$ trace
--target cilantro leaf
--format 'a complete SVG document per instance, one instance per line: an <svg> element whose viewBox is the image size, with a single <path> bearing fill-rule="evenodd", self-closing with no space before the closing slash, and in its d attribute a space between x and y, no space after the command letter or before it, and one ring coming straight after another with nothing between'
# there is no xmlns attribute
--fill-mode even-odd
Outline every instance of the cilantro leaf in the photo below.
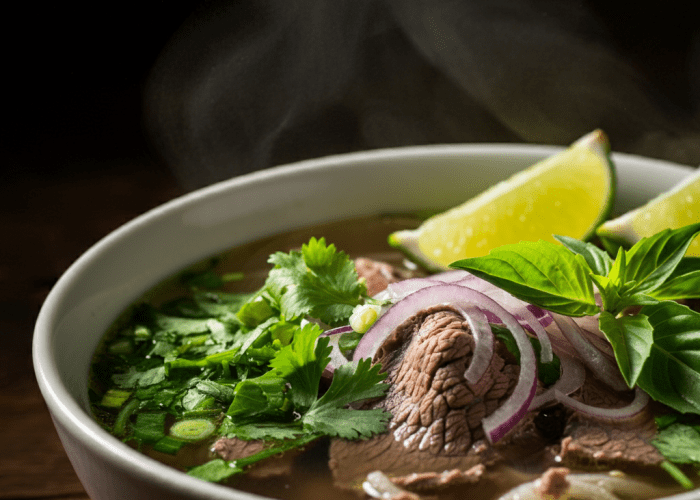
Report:
<svg viewBox="0 0 700 500"><path fill-rule="evenodd" d="M242 381L235 387L233 399L226 414L233 417L240 417L246 421L258 416L263 415L276 419L285 413L286 385L285 379L274 376L274 372L268 372L262 376Z"/></svg>
<svg viewBox="0 0 700 500"><path fill-rule="evenodd" d="M234 463L226 461L222 459L214 459L201 465L192 468L186 473L189 475L210 482L221 482L229 478L234 475L243 473L244 471L243 467L239 467Z"/></svg>
<svg viewBox="0 0 700 500"><path fill-rule="evenodd" d="M361 304L366 292L366 286L359 280L352 261L344 252L338 252L333 244L326 246L325 239L312 239L298 251L293 251L288 254L277 252L270 257L269 262L276 266L271 270L265 286L279 302L282 314L287 318L295 318L309 315L329 324L336 324L347 319L356 305Z"/></svg>
<svg viewBox="0 0 700 500"><path fill-rule="evenodd" d="M330 436L352 440L369 438L373 435L386 431L386 426L391 417L391 413L379 409L369 410L357 410L327 406L319 406L305 415L303 420L306 430Z"/></svg>
<svg viewBox="0 0 700 500"><path fill-rule="evenodd" d="M612 266L613 261L610 257L607 252L590 243L581 241L567 236L554 235L554 238L564 245L568 249L572 252L583 256L591 271L595 274L603 276L607 276Z"/></svg>
<svg viewBox="0 0 700 500"><path fill-rule="evenodd" d="M593 292L588 265L581 255L573 253L562 246L540 240L536 242L523 241L517 244L507 245L494 249L486 256L465 259L452 263L450 267L466 270L502 288L520 299L548 310L570 316L581 316L597 314L598 310Z"/></svg>
<svg viewBox="0 0 700 500"><path fill-rule="evenodd" d="M700 298L700 258L691 258L685 257L679 264L670 276L666 280L662 285L648 293L653 297L659 300L672 300L694 298Z"/></svg>
<svg viewBox="0 0 700 500"><path fill-rule="evenodd" d="M675 230L667 229L647 238L643 238L632 247L627 253L627 267L624 277L627 282L636 281L636 285L631 289L629 293L648 293L659 287L673 272L685 254L691 242L700 232L700 223L696 223Z"/></svg>
<svg viewBox="0 0 700 500"><path fill-rule="evenodd" d="M189 475L208 481L215 482L219 482L235 475L245 472L246 467L272 456L281 454L292 449L306 445L314 441L320 437L319 435L310 434L284 441L266 448L257 453L234 461L228 462L221 459L214 459L202 465L194 467L188 470Z"/></svg>
<svg viewBox="0 0 700 500"><path fill-rule="evenodd" d="M126 373L122 374L114 374L112 377L113 382L118 386L122 388L126 388L145 387L157 384L161 382L165 379L165 370L164 366L159 366L142 371L132 365Z"/></svg>
<svg viewBox="0 0 700 500"><path fill-rule="evenodd" d="M282 348L270 362L270 366L281 377L288 381L291 386L290 391L290 397L297 411L309 408L316 399L318 394L319 384L323 370L329 362L331 349L328 345L329 338L318 338L322 331L318 325L309 323L296 331L290 344Z"/></svg>
<svg viewBox="0 0 700 500"><path fill-rule="evenodd" d="M380 372L380 365L371 366L371 360L365 359L339 366L335 371L333 379L327 392L310 407L309 411L302 417L304 428L310 431L348 439L367 438L376 433L384 432L391 414L382 410L355 410L344 407L350 403L367 399L383 396L388 388L387 384L379 383L386 378L386 374Z"/></svg>

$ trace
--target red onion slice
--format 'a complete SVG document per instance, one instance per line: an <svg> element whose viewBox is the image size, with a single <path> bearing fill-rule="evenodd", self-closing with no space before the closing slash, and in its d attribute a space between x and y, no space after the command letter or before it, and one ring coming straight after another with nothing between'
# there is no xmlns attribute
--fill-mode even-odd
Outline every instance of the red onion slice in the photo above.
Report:
<svg viewBox="0 0 700 500"><path fill-rule="evenodd" d="M412 278L392 283L390 283L387 288L390 296L393 300L400 300L409 294L419 290L428 286L438 285L443 282L429 278Z"/></svg>
<svg viewBox="0 0 700 500"><path fill-rule="evenodd" d="M505 307L517 318L521 319L525 322L525 326L530 328L537 338L541 345L540 359L542 363L548 363L552 361L553 357L552 346L548 335L543 326L528 307L529 304L515 297L503 290L498 288L490 292L485 292L485 294L492 298Z"/></svg>
<svg viewBox="0 0 700 500"><path fill-rule="evenodd" d="M592 344L584 337L578 325L572 318L555 313L550 312L555 322L558 326L562 333L579 354L584 364L590 369L594 376L617 391L625 391L629 389L618 369L617 365L605 356Z"/></svg>
<svg viewBox="0 0 700 500"><path fill-rule="evenodd" d="M432 279L440 281L444 283L452 283L466 279L470 277L477 278L467 271L461 270L453 270L449 271L446 271L429 276Z"/></svg>
<svg viewBox="0 0 700 500"><path fill-rule="evenodd" d="M555 391L556 400L576 411L598 419L609 420L624 420L632 418L644 410L650 399L647 393L637 387L635 390L635 396L632 402L627 406L620 408L606 408L594 407L578 401L559 391Z"/></svg>
<svg viewBox="0 0 700 500"><path fill-rule="evenodd" d="M321 337L330 336L351 332L353 331L352 327L349 325L346 325L334 328L325 331L320 335Z"/></svg>
<svg viewBox="0 0 700 500"><path fill-rule="evenodd" d="M468 383L473 384L477 383L482 377L487 370L492 360L494 349L494 336L485 314L479 309L472 305L460 309L460 311L468 322L475 342L475 346L472 358L469 366L465 372L464 376Z"/></svg>
<svg viewBox="0 0 700 500"><path fill-rule="evenodd" d="M332 349L330 355L330 361L326 367L325 367L323 376L332 376L336 368L345 364L349 361L342 353L339 347L339 340L341 335L345 333L351 332L354 330L348 325L338 327L336 328L330 329L322 333L319 337L329 337L329 345Z"/></svg>
<svg viewBox="0 0 700 500"><path fill-rule="evenodd" d="M558 353L561 365L561 374L558 380L552 386L542 393L534 397L530 405L529 410L534 410L552 401L556 401L556 392L568 395L580 388L584 383L586 374L584 365L577 359L566 354Z"/></svg>

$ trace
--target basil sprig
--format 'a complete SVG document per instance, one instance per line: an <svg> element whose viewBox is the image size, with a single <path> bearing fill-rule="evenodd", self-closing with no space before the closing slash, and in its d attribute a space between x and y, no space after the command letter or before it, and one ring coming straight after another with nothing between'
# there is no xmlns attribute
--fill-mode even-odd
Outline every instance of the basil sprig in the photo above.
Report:
<svg viewBox="0 0 700 500"><path fill-rule="evenodd" d="M700 265L697 259L683 258L690 244L700 232L700 222L674 230L668 229L641 240L628 250L620 248L614 259L593 244L562 236L555 237L563 246L544 241L526 242L498 247L485 256L460 260L451 264L452 268L463 269L496 285L522 300L557 313L570 316L599 315L599 326L612 347L621 372L630 389L637 385L655 399L682 413L700 413L700 314L674 301L678 299L700 298ZM596 304L593 284L598 289L602 302L602 308ZM641 308L637 314L629 314L630 308Z"/></svg>

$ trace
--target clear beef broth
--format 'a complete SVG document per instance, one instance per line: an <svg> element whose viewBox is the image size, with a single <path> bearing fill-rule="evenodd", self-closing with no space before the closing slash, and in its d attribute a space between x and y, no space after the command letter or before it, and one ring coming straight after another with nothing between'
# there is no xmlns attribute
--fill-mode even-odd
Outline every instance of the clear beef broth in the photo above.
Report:
<svg viewBox="0 0 700 500"><path fill-rule="evenodd" d="M401 267L405 264L403 255L389 247L386 241L388 235L397 230L417 227L420 219L404 216L384 216L346 220L297 230L242 245L192 267L198 270L215 262L216 273L244 273L245 280L226 283L225 292L253 292L263 284L270 267L267 261L271 253L299 248L312 237L322 237L354 258L360 256L382 261ZM232 487L260 495L283 499L316 498L357 499L362 493L357 484L354 491L335 487L328 463L329 459L328 438L306 446L304 452L294 456L291 462L291 474L261 478L253 474L236 475L226 483ZM470 498L494 499L520 483L532 480L542 473L545 461L539 456L520 456L490 469L487 480L480 481L475 484L454 486L443 489L438 498L445 500L463 498L467 490ZM145 445L140 448L142 452L166 464L181 470L206 462L216 456L211 450L213 438L207 441L186 445L175 455L155 451L151 446ZM187 289L180 284L176 276L156 286L142 297L142 301L158 306L187 293ZM676 486L660 471L655 480L669 487L667 495L677 491ZM104 349L118 326L118 322L107 335L100 349ZM98 420L113 418L96 411L95 416ZM99 381L92 377L92 387L99 392ZM101 354L98 349L95 367Z"/></svg>

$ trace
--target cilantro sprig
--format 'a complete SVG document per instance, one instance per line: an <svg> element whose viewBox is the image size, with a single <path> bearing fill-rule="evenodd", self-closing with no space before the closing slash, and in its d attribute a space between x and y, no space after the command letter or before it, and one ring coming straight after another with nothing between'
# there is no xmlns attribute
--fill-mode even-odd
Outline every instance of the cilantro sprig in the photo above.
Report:
<svg viewBox="0 0 700 500"><path fill-rule="evenodd" d="M324 239L311 238L308 244L303 245L300 251L293 251L289 253L274 253L268 261L275 265L269 274L266 284L266 288L275 300L283 316L289 318L312 316L331 326L347 320L355 306L362 304L367 291L365 283L359 280L353 263L344 252L338 251L333 244L327 246Z"/></svg>
<svg viewBox="0 0 700 500"><path fill-rule="evenodd" d="M690 244L700 231L699 223L672 230L665 230L651 237L642 239L628 250L620 248L615 259L592 244L561 236L557 237L562 246L540 240L504 246L491 251L490 255L456 261L451 267L466 270L502 288L521 299L551 311L570 316L599 315L599 326L612 346L621 373L630 389L637 385L655 399L680 412L700 413L700 314L673 300L700 297L700 267L692 260L682 260ZM598 289L602 300L602 308L596 304L593 285ZM629 308L642 308L635 316L628 314Z"/></svg>

